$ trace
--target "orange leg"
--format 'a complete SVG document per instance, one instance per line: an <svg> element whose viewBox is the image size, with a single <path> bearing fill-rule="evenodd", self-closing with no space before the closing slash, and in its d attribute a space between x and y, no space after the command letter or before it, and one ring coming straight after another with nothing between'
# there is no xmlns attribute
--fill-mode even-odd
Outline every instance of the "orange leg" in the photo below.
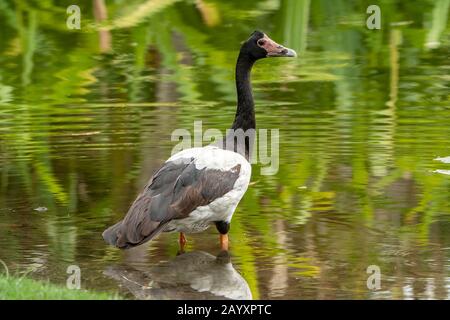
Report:
<svg viewBox="0 0 450 320"><path fill-rule="evenodd" d="M226 251L228 251L229 247L229 245L228 234L220 234L220 240L221 250Z"/></svg>
<svg viewBox="0 0 450 320"><path fill-rule="evenodd" d="M185 233L180 232L179 237L180 252L183 253L187 242L186 238L184 234Z"/></svg>

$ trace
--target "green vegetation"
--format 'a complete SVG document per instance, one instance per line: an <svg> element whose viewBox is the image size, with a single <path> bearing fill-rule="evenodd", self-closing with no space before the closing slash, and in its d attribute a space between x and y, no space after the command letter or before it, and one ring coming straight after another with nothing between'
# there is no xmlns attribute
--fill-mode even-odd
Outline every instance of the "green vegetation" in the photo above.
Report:
<svg viewBox="0 0 450 320"><path fill-rule="evenodd" d="M0 276L0 300L105 300L118 299L118 297L107 293L102 293L90 292L83 290L72 290L46 282L38 281L22 277L10 277Z"/></svg>

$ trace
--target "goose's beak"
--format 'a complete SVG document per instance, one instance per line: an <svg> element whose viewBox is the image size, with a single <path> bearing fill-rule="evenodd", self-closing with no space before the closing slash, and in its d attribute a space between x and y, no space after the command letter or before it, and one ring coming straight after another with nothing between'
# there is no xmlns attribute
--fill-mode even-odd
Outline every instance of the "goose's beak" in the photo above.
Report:
<svg viewBox="0 0 450 320"><path fill-rule="evenodd" d="M297 53L292 49L284 47L280 45L278 48L279 49L278 52L269 52L267 55L267 57L297 57Z"/></svg>
<svg viewBox="0 0 450 320"><path fill-rule="evenodd" d="M267 51L267 57L296 57L297 55L295 51L293 49L287 48L277 43L271 39L266 35L264 35L264 37L258 41L258 45L263 48Z"/></svg>

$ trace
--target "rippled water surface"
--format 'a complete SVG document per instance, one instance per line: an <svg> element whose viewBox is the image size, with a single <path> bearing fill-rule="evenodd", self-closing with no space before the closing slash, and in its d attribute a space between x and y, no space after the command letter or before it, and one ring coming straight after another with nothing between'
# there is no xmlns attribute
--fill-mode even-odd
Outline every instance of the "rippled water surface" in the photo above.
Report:
<svg viewBox="0 0 450 320"><path fill-rule="evenodd" d="M441 0L407 4L403 1L383 1L381 30L368 30L365 25L367 1L134 1L106 1L107 29L97 28L91 1L81 1L82 21L80 30L67 30L65 6L48 1L30 4L6 0L0 7L0 258L12 272L65 285L68 265L79 265L82 271L82 288L119 293L128 298L162 298L385 299L450 298L450 176L449 31L447 20L449 1ZM254 165L251 185L233 217L230 234L231 257L219 253L218 235L215 229L188 237L188 253L177 256L177 234L163 234L147 245L123 252L104 244L100 233L123 216L139 191L178 142L170 140L172 131L183 127L193 133L194 121L202 120L203 131L209 128L224 130L230 126L235 110L234 65L240 43L255 29L262 29L277 41L297 50L299 59L268 59L257 63L252 74L258 128L280 130L279 169L275 175L261 175L261 165ZM367 289L367 269L371 265L379 266L382 276L380 290Z"/></svg>

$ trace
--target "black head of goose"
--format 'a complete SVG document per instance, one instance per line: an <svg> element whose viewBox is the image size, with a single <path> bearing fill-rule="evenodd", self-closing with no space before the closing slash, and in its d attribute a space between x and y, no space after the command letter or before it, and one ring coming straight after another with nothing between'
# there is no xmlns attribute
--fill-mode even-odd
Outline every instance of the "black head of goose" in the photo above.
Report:
<svg viewBox="0 0 450 320"><path fill-rule="evenodd" d="M232 216L239 202L246 191L250 180L251 168L248 158L251 141L244 139L246 145L240 146L229 142L235 138L228 135L223 142L205 147L186 149L170 157L153 176L133 203L123 219L103 232L103 238L110 244L122 249L130 248L151 240L161 232L179 232L181 251L183 251L186 240L184 234L205 231L211 224L215 224L220 234L221 250L228 250L228 233ZM256 128L254 106L250 79L251 68L257 60L268 57L296 57L296 52L276 43L261 31L256 31L242 44L236 65L237 110L231 129L246 131Z"/></svg>

